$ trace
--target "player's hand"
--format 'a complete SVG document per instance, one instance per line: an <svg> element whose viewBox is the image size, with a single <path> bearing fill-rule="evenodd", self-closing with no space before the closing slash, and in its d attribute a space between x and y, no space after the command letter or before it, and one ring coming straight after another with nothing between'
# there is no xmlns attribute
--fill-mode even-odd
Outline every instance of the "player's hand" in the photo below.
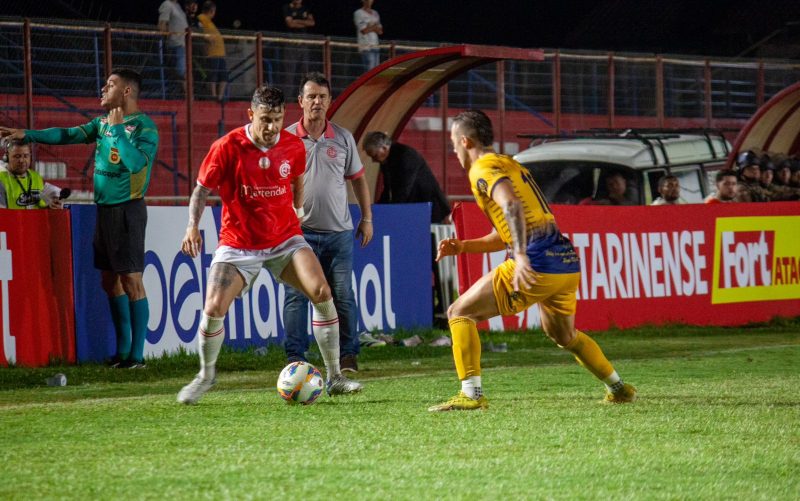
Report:
<svg viewBox="0 0 800 501"><path fill-rule="evenodd" d="M49 202L48 207L51 209L62 209L64 208L63 201L58 198L54 198Z"/></svg>
<svg viewBox="0 0 800 501"><path fill-rule="evenodd" d="M116 107L109 110L108 117L108 122L109 126L117 125L123 123L124 113L122 107Z"/></svg>
<svg viewBox="0 0 800 501"><path fill-rule="evenodd" d="M182 253L194 258L199 254L202 242L202 238L200 235L199 229L195 226L188 226L186 232L181 244L181 249Z"/></svg>
<svg viewBox="0 0 800 501"><path fill-rule="evenodd" d="M514 258L515 264L514 275L512 281L514 291L518 291L522 288L531 288L536 282L536 273L532 268L528 256L523 253L521 254L515 254Z"/></svg>
<svg viewBox="0 0 800 501"><path fill-rule="evenodd" d="M17 129L5 127L0 127L0 138L7 138L13 140L21 140L25 138L25 133L24 129Z"/></svg>
<svg viewBox="0 0 800 501"><path fill-rule="evenodd" d="M374 230L372 222L368 222L361 220L358 226L356 233L356 238L360 239L362 249L372 240L373 236Z"/></svg>
<svg viewBox="0 0 800 501"><path fill-rule="evenodd" d="M436 258L436 262L439 262L443 257L450 256L455 256L463 252L463 248L464 246L463 242L453 237L453 238L444 239L439 242L437 254Z"/></svg>

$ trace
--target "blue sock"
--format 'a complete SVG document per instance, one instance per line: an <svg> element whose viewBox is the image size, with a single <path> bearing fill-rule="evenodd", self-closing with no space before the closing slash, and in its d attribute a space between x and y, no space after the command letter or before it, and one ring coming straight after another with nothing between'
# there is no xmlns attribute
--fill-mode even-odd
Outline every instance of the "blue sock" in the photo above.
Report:
<svg viewBox="0 0 800 501"><path fill-rule="evenodd" d="M143 354L147 331L147 327L149 318L149 304L146 297L136 301L130 302L131 329L132 333L131 354L131 360L135 362L143 362Z"/></svg>
<svg viewBox="0 0 800 501"><path fill-rule="evenodd" d="M116 355L121 360L126 360L130 354L131 348L131 316L128 296L124 294L114 297L109 297L109 304L116 335L117 347Z"/></svg>

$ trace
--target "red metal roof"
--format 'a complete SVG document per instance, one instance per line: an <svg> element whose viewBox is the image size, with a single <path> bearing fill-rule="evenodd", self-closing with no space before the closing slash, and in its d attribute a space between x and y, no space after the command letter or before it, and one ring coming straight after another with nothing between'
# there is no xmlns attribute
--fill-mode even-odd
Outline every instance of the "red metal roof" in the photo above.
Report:
<svg viewBox="0 0 800 501"><path fill-rule="evenodd" d="M758 150L766 152L793 155L800 153L800 83L796 83L783 90L774 96L757 111L747 122L735 140L731 155L728 161L728 167L732 166L737 154L742 151L751 150Z"/></svg>
<svg viewBox="0 0 800 501"><path fill-rule="evenodd" d="M365 132L376 130L383 131L395 140L416 111L432 93L452 79L477 66L506 59L537 61L545 60L543 50L469 45L460 45L432 49L401 55L387 61L366 73L345 89L329 108L328 118L351 131L359 144ZM373 193L378 170L377 166L359 148L360 156L367 170L367 179Z"/></svg>

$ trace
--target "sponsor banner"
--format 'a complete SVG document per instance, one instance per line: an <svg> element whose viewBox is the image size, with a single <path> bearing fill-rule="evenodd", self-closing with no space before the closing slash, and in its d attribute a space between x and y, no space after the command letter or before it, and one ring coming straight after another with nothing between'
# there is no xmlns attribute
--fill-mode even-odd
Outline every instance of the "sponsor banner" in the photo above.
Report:
<svg viewBox="0 0 800 501"><path fill-rule="evenodd" d="M432 309L430 237L430 208L428 204L374 205L375 232L372 242L362 249L355 240L353 286L359 313L359 330L380 329L390 331L397 328L426 327L432 324ZM204 211L199 227L203 240L200 255L193 259L180 253L180 246L188 218L188 207L149 207L148 212L144 282L150 309L150 317L145 356L156 356L181 349L196 351L196 336L206 291L206 282L221 223L221 211L219 207ZM101 360L114 354L115 340L106 297L99 288L99 274L93 269L90 243L94 224L94 207L88 207L73 214L78 220L74 226L82 232L74 237L75 272L80 269L84 276L76 278L78 329L78 360ZM274 280L266 270L262 270L248 293L234 301L225 319L226 345L238 347L282 342L284 337L282 311L285 294L284 286ZM353 205L350 210L358 222L357 206Z"/></svg>
<svg viewBox="0 0 800 501"><path fill-rule="evenodd" d="M800 237L796 229L800 223L800 202L760 204L732 204L641 207L555 206L554 211L560 228L572 241L581 260L582 279L577 293L578 301L577 324L579 328L590 329L671 323L734 325L767 320L775 316L800 316ZM463 255L458 258L459 279L462 291L505 259L505 251L486 255ZM461 205L453 216L459 238L478 238L492 230L488 222L474 202ZM495 318L482 326L491 329L516 329L539 326L538 307L534 307L513 317Z"/></svg>
<svg viewBox="0 0 800 501"><path fill-rule="evenodd" d="M0 209L0 326L2 333L0 340L0 365L43 366L54 360L75 362L75 339L70 254L70 223L68 211L54 210L18 210Z"/></svg>

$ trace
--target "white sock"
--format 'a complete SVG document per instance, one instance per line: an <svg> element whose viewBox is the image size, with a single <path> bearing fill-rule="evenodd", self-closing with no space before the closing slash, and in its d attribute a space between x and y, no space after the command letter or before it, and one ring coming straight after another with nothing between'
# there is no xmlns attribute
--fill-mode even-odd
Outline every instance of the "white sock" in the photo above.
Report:
<svg viewBox="0 0 800 501"><path fill-rule="evenodd" d="M332 298L327 301L316 304L312 304L313 308L312 323L312 330L318 345L325 364L328 380L341 373L340 368L339 325L338 317Z"/></svg>
<svg viewBox="0 0 800 501"><path fill-rule="evenodd" d="M462 392L472 399L478 399L483 395L482 388L481 376L471 376L461 381L462 385Z"/></svg>
<svg viewBox="0 0 800 501"><path fill-rule="evenodd" d="M615 393L621 389L623 385L623 382L617 372L613 370L612 374L605 378L603 381L608 390Z"/></svg>
<svg viewBox="0 0 800 501"><path fill-rule="evenodd" d="M215 365L222 345L224 340L224 317L211 317L203 313L200 324L198 335L200 362L200 377L205 380L212 380L215 376Z"/></svg>

